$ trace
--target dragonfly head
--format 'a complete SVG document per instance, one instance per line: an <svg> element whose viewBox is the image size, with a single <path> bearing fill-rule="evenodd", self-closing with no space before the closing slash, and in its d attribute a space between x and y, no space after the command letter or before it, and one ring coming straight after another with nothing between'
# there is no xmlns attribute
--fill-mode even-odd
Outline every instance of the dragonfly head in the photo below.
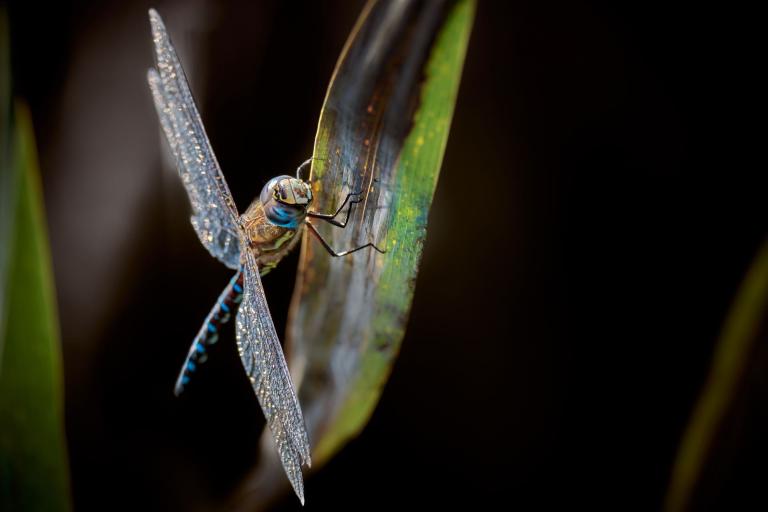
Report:
<svg viewBox="0 0 768 512"><path fill-rule="evenodd" d="M307 210L312 201L312 193L309 184L294 177L283 175L271 179L263 188L260 195L260 200L270 223L281 227L296 229L306 217Z"/></svg>

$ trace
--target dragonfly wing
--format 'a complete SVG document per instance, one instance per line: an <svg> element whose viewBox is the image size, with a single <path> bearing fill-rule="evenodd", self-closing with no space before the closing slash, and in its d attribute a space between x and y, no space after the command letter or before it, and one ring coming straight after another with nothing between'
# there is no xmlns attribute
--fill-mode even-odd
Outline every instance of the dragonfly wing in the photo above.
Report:
<svg viewBox="0 0 768 512"><path fill-rule="evenodd" d="M239 247L238 213L232 197L206 134L183 70L162 20L155 10L150 9L149 13L156 55L157 69L149 69L148 80L160 121L175 159L180 176L189 196L193 212L191 222L202 243L212 255L231 268L238 269L240 260Z"/></svg>
<svg viewBox="0 0 768 512"><path fill-rule="evenodd" d="M303 417L282 350L268 308L255 258L251 251L243 247L244 294L237 316L237 346L243 365L257 396L278 451L284 469L297 495L303 503L303 484L301 470L301 464L311 465L308 437Z"/></svg>

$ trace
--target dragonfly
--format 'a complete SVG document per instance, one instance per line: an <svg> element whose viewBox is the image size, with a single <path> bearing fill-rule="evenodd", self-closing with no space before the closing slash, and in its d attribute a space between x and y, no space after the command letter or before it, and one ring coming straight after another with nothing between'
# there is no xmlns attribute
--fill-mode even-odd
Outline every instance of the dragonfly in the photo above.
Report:
<svg viewBox="0 0 768 512"><path fill-rule="evenodd" d="M207 136L185 74L162 19L153 8L149 13L157 67L149 69L147 77L158 116L191 204L191 223L200 241L212 256L236 272L219 297L193 341L175 385L174 394L180 395L206 358L209 347L217 341L220 328L236 313L236 342L239 355L265 417L285 472L300 502L305 503L301 466L311 467L309 440L301 409L269 310L261 280L297 243L304 228L308 228L332 257L342 257L367 248L386 252L371 242L345 251L335 251L321 235L310 219L319 219L341 228L347 225L353 206L362 201L362 191L350 192L335 212L323 213L311 210L313 198L311 185L301 175L311 164L312 158L298 166L295 176L281 175L269 180L242 216L238 211Z"/></svg>

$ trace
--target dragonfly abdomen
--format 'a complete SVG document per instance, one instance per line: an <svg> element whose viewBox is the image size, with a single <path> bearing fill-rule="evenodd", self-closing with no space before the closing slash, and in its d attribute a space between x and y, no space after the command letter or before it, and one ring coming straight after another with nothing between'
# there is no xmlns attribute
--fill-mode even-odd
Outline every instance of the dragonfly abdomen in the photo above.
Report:
<svg viewBox="0 0 768 512"><path fill-rule="evenodd" d="M183 365L176 383L174 391L177 396L181 394L199 366L207 360L207 348L217 342L220 328L235 314L238 306L242 299L243 289L243 275L239 270L229 283L206 318L200 330L194 340Z"/></svg>

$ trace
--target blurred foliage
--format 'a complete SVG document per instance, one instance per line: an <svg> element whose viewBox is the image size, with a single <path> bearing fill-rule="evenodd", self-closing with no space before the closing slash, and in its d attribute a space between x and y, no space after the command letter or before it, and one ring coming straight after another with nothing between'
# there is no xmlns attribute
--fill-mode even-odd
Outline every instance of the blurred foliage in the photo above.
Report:
<svg viewBox="0 0 768 512"><path fill-rule="evenodd" d="M768 312L768 242L765 242L745 277L727 318L713 358L712 366L703 390L690 419L678 451L666 500L666 510L673 512L687 510L692 506L695 491L716 448L716 440L734 403L738 400L752 356L755 352Z"/></svg>
<svg viewBox="0 0 768 512"><path fill-rule="evenodd" d="M0 231L0 261L3 265L0 293L4 323L0 324L0 347L3 351L0 361L0 511L64 511L70 509L67 461L63 426L62 373L58 326L52 272L34 138L30 115L26 107L19 102L12 108L9 84L7 26L6 20L0 16L0 30L2 62L2 144L0 188L3 225Z"/></svg>
<svg viewBox="0 0 768 512"><path fill-rule="evenodd" d="M11 121L12 101L10 77L10 57L8 21L5 10L0 7L0 241L9 240L12 221L12 215L15 209L15 187L12 181L16 175L11 168L11 153L10 149L12 137ZM7 246L3 245L0 249L0 334L4 329L6 310L4 306L6 283L8 272L8 257L10 253ZM0 370L2 361L3 347L3 337L0 335Z"/></svg>
<svg viewBox="0 0 768 512"><path fill-rule="evenodd" d="M362 191L361 202L353 208L345 229L314 221L319 231L337 252L372 242L386 249L385 255L370 249L333 259L310 234L305 232L298 276L290 314L286 350L308 428L312 450L313 469L321 466L364 428L374 410L398 354L407 323L426 232L428 215L445 150L475 10L474 0L457 0L437 2L368 2L339 57L320 116L310 176L315 198L312 208L318 212L335 212L350 192ZM264 449L256 473L244 487L241 509L264 505L282 484L272 449Z"/></svg>

